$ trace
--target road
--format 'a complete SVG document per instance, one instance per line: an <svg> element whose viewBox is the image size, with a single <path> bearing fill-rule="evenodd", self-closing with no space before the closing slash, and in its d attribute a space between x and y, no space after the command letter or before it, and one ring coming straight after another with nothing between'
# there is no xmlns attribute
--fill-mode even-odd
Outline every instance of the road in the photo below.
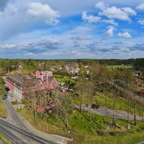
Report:
<svg viewBox="0 0 144 144"><path fill-rule="evenodd" d="M84 106L83 108L82 106L82 110L86 111L100 115L114 118L123 119L127 120L128 118L128 113L123 111L108 109L110 108L100 107L99 109L95 109L89 108ZM144 104L144 98L142 98L137 95L136 95L132 92L126 89L125 89L111 81L105 81L111 85L115 86L118 89L124 92L132 98L130 99L132 99L136 102L138 102ZM134 120L134 116L130 114L129 115L129 120ZM79 109L80 109L80 106L75 104L73 104L73 106ZM137 115L137 120L143 120L143 118L138 116Z"/></svg>
<svg viewBox="0 0 144 144"><path fill-rule="evenodd" d="M6 102L3 102L8 112L8 116L7 119L4 119L0 118L0 133L1 133L16 144L65 144L69 141L73 141L71 139L55 135L53 135L47 134L36 129L24 118L16 112L14 108L9 101L4 101Z"/></svg>
<svg viewBox="0 0 144 144"><path fill-rule="evenodd" d="M6 121L2 119L0 119L0 133L1 133L11 140L13 143L18 144L26 144L30 143L31 144L56 144L56 142L49 141L39 136L32 133L27 130L22 129L14 125L13 125Z"/></svg>
<svg viewBox="0 0 144 144"><path fill-rule="evenodd" d="M143 142L137 143L140 144L144 144L144 140Z"/></svg>
<svg viewBox="0 0 144 144"><path fill-rule="evenodd" d="M7 121L14 125L15 125L23 129L27 130L27 128L22 121L17 113L14 108L9 101L5 101L4 104L8 112L8 114Z"/></svg>
<svg viewBox="0 0 144 144"><path fill-rule="evenodd" d="M95 109L89 108L84 105L82 107L81 106L82 110L96 114L104 116L114 118L112 117L119 119L123 119L127 120L128 118L128 113L123 111L115 110L110 109L105 107L101 107L101 106L97 109ZM134 116L130 114L129 115L129 120L134 120ZM79 109L80 109L80 107L79 105L73 104L73 106ZM137 118L136 116L137 120L142 120L142 117L137 116Z"/></svg>

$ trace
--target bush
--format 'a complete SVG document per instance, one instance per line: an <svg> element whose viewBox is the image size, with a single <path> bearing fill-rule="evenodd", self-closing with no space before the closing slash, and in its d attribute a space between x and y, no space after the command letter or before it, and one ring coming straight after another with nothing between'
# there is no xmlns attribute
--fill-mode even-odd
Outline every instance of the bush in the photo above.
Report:
<svg viewBox="0 0 144 144"><path fill-rule="evenodd" d="M116 136L118 134L115 132L110 132L109 134L112 136Z"/></svg>
<svg viewBox="0 0 144 144"><path fill-rule="evenodd" d="M12 101L12 105L17 105L18 103L17 99L16 101Z"/></svg>
<svg viewBox="0 0 144 144"><path fill-rule="evenodd" d="M106 133L102 131L97 131L97 134L101 136L106 136Z"/></svg>
<svg viewBox="0 0 144 144"><path fill-rule="evenodd" d="M16 109L17 112L21 112L22 108L18 109Z"/></svg>

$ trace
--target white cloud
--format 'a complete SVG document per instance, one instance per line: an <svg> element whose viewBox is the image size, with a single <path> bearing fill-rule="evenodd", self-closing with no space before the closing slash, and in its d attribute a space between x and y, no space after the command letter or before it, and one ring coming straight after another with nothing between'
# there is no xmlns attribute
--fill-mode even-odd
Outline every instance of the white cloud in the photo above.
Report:
<svg viewBox="0 0 144 144"><path fill-rule="evenodd" d="M128 7L124 7L121 9L127 13L132 16L136 16L137 14L134 10Z"/></svg>
<svg viewBox="0 0 144 144"><path fill-rule="evenodd" d="M144 19L142 19L138 21L141 25L144 25Z"/></svg>
<svg viewBox="0 0 144 144"><path fill-rule="evenodd" d="M58 55L62 55L62 53L60 52L46 52L42 53L43 55L48 56Z"/></svg>
<svg viewBox="0 0 144 144"><path fill-rule="evenodd" d="M131 35L127 32L123 32L125 33L118 33L119 38L120 37L127 38L131 38Z"/></svg>
<svg viewBox="0 0 144 144"><path fill-rule="evenodd" d="M131 21L130 16L135 16L136 14L136 12L132 9L129 7L118 8L115 6L108 6L103 3L104 2L101 2L97 3L95 7L101 9L99 10L103 10L99 13L99 15L103 15L111 19L117 19L125 21L130 21L130 19Z"/></svg>
<svg viewBox="0 0 144 144"><path fill-rule="evenodd" d="M26 11L27 14L38 19L39 20L43 20L46 24L51 25L57 24L58 22L57 18L59 18L59 13L51 8L48 4L42 4L38 2L33 2L29 4L28 5L28 9Z"/></svg>
<svg viewBox="0 0 144 144"><path fill-rule="evenodd" d="M103 2L99 2L94 6L97 8L102 9L100 10L105 10L106 8L105 4Z"/></svg>
<svg viewBox="0 0 144 144"><path fill-rule="evenodd" d="M115 27L111 26L106 27L109 29L103 34L109 36L113 36L113 32L115 29Z"/></svg>
<svg viewBox="0 0 144 144"><path fill-rule="evenodd" d="M0 45L0 48L8 49L6 48L10 49L8 48L12 49L10 48L15 48L17 46L14 44L6 44L4 45Z"/></svg>
<svg viewBox="0 0 144 144"><path fill-rule="evenodd" d="M92 23L100 21L101 18L96 16L91 15L87 15L87 12L85 10L82 14L82 18L83 20L87 20L88 22Z"/></svg>
<svg viewBox="0 0 144 144"><path fill-rule="evenodd" d="M27 53L24 55L30 56L34 55L34 53Z"/></svg>
<svg viewBox="0 0 144 144"><path fill-rule="evenodd" d="M108 24L112 24L116 26L119 24L117 23L112 19L113 20L102 20L102 22L104 22Z"/></svg>
<svg viewBox="0 0 144 144"><path fill-rule="evenodd" d="M129 15L125 12L121 10L121 9L114 6L113 6L109 8L108 8L98 14L106 16L109 18L114 18L126 21L129 21L130 19Z"/></svg>
<svg viewBox="0 0 144 144"><path fill-rule="evenodd" d="M9 2L3 12L0 12L0 20L1 18L0 27L0 40L5 40L11 38L20 33L22 33L29 29L42 23L48 24L49 25L53 25L57 23L58 23L58 19L59 15L57 11L55 11L47 4L45 4L45 5L38 2L30 2L33 0L29 0L29 1L23 3L19 1L12 3L13 2Z"/></svg>
<svg viewBox="0 0 144 144"><path fill-rule="evenodd" d="M139 5L135 8L137 9L142 10L144 10L144 3Z"/></svg>
<svg viewBox="0 0 144 144"><path fill-rule="evenodd" d="M102 20L101 17L99 17L91 15L87 15L87 13L85 10L82 14L82 20L86 20L90 23L99 22L103 22L108 24L112 24L116 26L119 24L117 23L112 19L108 20Z"/></svg>

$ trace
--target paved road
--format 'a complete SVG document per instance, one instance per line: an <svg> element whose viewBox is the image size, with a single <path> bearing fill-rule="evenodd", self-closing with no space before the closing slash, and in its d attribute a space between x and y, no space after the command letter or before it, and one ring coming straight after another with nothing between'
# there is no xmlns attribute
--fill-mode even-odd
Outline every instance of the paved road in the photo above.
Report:
<svg viewBox="0 0 144 144"><path fill-rule="evenodd" d="M101 106L97 109L95 109L89 108L84 105L82 106L82 110L90 112L96 114L109 117L113 118L114 116L114 118L123 119L127 120L128 118L128 113L123 111L116 110L115 109L113 114L113 110L108 108L102 107ZM134 120L134 116L130 114L129 115L129 120ZM80 106L75 104L73 104L73 106L79 109L80 109ZM142 117L137 116L137 120L142 120Z"/></svg>
<svg viewBox="0 0 144 144"><path fill-rule="evenodd" d="M65 144L69 141L71 141L71 139L62 137L60 136L47 134L36 129L23 117L16 112L14 108L10 103L9 101L5 101L7 102L3 102L8 111L8 115L7 119L0 119L0 133L1 133L6 136L10 139L15 141L16 144L21 140L24 144L25 142L22 140L26 140L27 142L27 144L54 144L58 143Z"/></svg>
<svg viewBox="0 0 144 144"><path fill-rule="evenodd" d="M98 109L92 109L84 106L83 108L82 106L82 110L86 111L100 115L110 117L114 117L119 119L123 119L127 120L128 118L128 113L126 112L115 110L114 111L114 116L113 114L113 110L108 108L102 107L101 107ZM115 86L116 88L124 92L132 98L130 99L132 99L137 102L142 103L144 104L144 98L142 98L136 95L132 92L126 89L125 89L111 81L105 81L111 85ZM129 120L134 120L134 116L130 114L129 116ZM73 104L73 106L79 109L80 109L80 106L75 104ZM141 120L144 118L137 116L137 120Z"/></svg>
<svg viewBox="0 0 144 144"><path fill-rule="evenodd" d="M29 144L27 143L34 144L56 144L55 142L49 141L45 139L40 137L40 136L34 134L26 130L22 130L21 128L17 127L16 126L9 123L2 119L0 119L0 133L1 133L7 137L13 142L16 144Z"/></svg>
<svg viewBox="0 0 144 144"><path fill-rule="evenodd" d="M7 108L8 114L7 121L10 122L10 123L15 125L21 128L22 129L26 129L27 131L27 128L21 120L19 116L12 105L11 105L9 101L5 101L7 102L4 102L5 107Z"/></svg>

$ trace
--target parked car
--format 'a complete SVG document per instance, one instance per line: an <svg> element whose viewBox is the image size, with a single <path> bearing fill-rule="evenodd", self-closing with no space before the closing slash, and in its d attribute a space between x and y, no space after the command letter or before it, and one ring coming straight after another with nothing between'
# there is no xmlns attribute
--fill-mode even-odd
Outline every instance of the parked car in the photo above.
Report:
<svg viewBox="0 0 144 144"><path fill-rule="evenodd" d="M96 104L92 104L91 108L96 109L97 109L101 106L97 104Z"/></svg>

